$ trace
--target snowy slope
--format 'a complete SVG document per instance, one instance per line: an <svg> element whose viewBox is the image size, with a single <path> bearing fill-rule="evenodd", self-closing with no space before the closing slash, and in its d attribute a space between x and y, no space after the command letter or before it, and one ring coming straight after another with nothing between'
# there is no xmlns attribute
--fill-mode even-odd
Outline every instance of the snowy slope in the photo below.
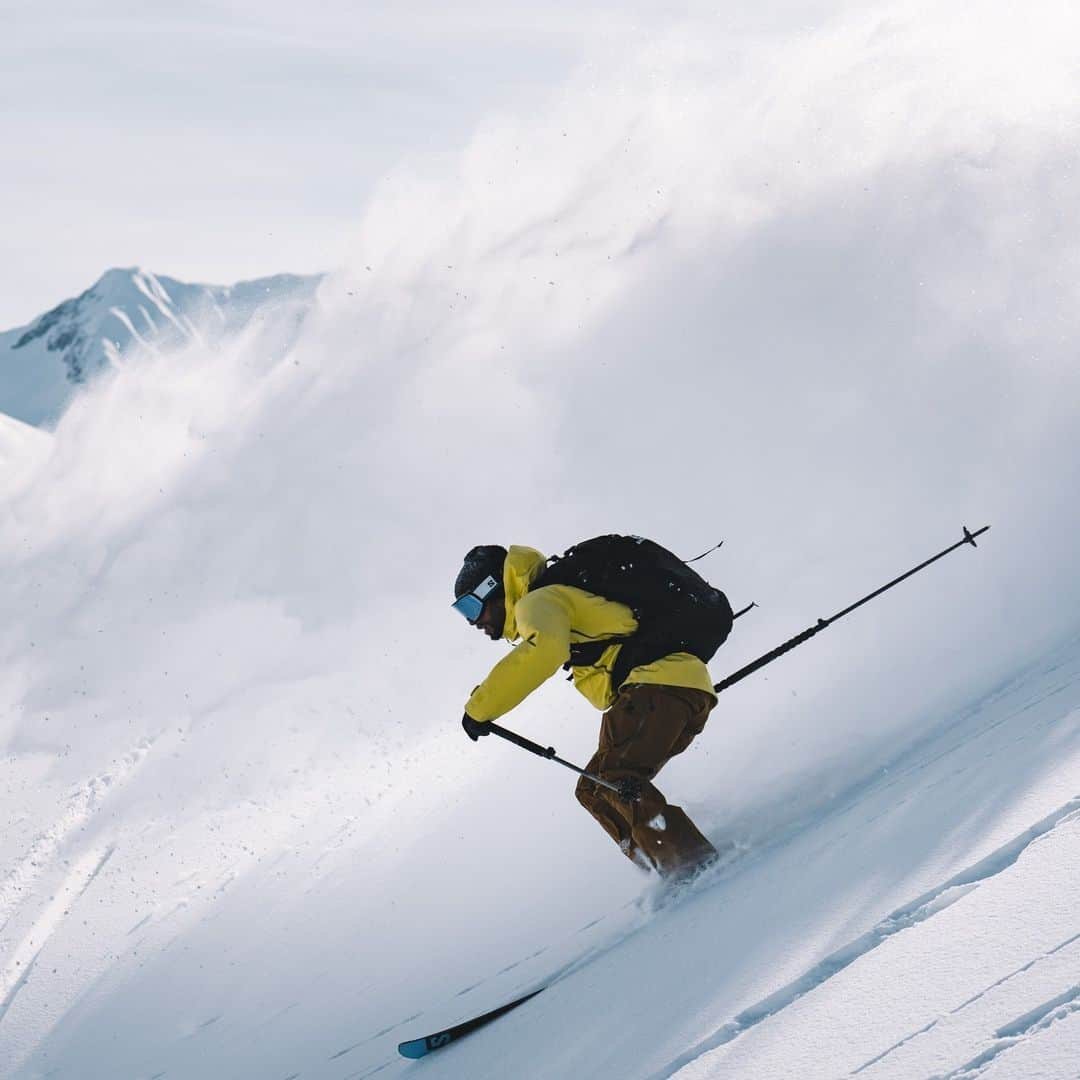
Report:
<svg viewBox="0 0 1080 1080"><path fill-rule="evenodd" d="M153 350L169 350L186 341L218 341L241 330L263 310L292 304L299 324L321 279L284 274L230 286L192 285L135 268L109 270L85 292L62 303L25 326L0 333L0 411L34 425L54 423L78 388L99 372L114 364L134 345Z"/></svg>
<svg viewBox="0 0 1080 1080"><path fill-rule="evenodd" d="M107 843L68 863L4 968L9 1033L41 1024L59 985L42 972L20 982L32 963L57 965L89 919L113 960L11 1075L135 1076L466 1077L470 1078L612 1076L650 1078L1075 1076L1080 866L1080 640L1074 640L967 708L947 717L920 744L801 818L741 832L750 849L714 883L656 915L637 902L609 908L583 894L554 915L514 899L514 886L495 877L500 904L511 904L516 920L465 896L430 895L441 841L409 817L410 845L396 852L371 829L316 848L286 850L239 885L223 870L182 875L173 899L123 923L103 916L124 897L139 863ZM547 982L550 989L511 1015L417 1065L397 1057L396 1043L475 1015ZM103 787L77 804L80 821L108 796ZM289 884L307 883L295 900L285 899ZM112 780L141 765L135 754ZM497 847L507 838L498 828L487 837Z"/></svg>
<svg viewBox="0 0 1080 1080"><path fill-rule="evenodd" d="M765 837L721 881L653 919L637 934L563 980L483 1035L449 1049L424 1075L481 1077L520 1076L620 1076L702 1078L1074 1076L1078 1067L1080 929L1076 899L1080 878L1080 639L944 723L936 733L854 790L773 838ZM359 1076L379 1066L376 1053L362 1046ZM485 985L471 1008L491 1005L499 996ZM451 998L444 1005L446 1021L468 1011ZM409 1068L386 1057L386 1075L410 1075ZM328 1068L304 1061L304 1075L336 1075ZM529 984L500 976L504 996ZM402 1027L424 1029L426 1016Z"/></svg>

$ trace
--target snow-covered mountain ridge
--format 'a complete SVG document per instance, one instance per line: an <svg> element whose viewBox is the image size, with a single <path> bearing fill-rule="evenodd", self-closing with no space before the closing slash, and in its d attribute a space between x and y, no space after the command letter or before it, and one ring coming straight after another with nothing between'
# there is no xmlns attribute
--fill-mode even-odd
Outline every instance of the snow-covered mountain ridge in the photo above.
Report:
<svg viewBox="0 0 1080 1080"><path fill-rule="evenodd" d="M118 362L125 352L139 345L156 351L195 341L213 342L242 330L270 308L289 307L297 323L301 323L322 277L281 274L229 286L192 284L137 268L109 269L99 280L77 297L70 298L23 326L0 333L0 411L32 425L46 425L55 421L82 385L99 372Z"/></svg>

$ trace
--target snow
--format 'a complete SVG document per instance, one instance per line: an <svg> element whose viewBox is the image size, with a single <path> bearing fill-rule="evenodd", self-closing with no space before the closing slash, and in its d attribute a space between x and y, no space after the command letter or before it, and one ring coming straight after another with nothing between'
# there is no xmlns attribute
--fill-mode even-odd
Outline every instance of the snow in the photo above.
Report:
<svg viewBox="0 0 1080 1080"><path fill-rule="evenodd" d="M1080 641L940 730L804 826L759 842L721 881L650 918L635 905L609 910L591 925L546 926L543 908L517 906L522 922L509 925L489 910L469 915L445 895L435 910L425 896L431 865L416 852L399 864L373 829L364 866L324 871L329 854L284 857L310 885L301 908L279 896L260 905L258 954L242 924L273 881L289 880L281 859L230 899L185 944L196 955L163 957L127 989L113 988L53 1045L76 1047L136 1076L167 1067L184 1075L239 1054L253 1075L281 1066L307 1076L408 1075L412 1066L396 1057L395 1043L474 1015L554 978L548 991L492 1027L426 1061L426 1075L485 1077L519 1076L606 1075L709 1077L957 1075L974 1058L1053 1061L1040 1040L1066 1019L1075 994L1077 847L1080 799L1073 794L1080 742ZM361 954L329 952L315 928L343 931L342 923L378 927ZM208 987L197 970L214 956L223 981ZM306 979L288 975L298 955L305 957ZM116 1048L102 1033L124 1029L124 1045ZM263 974L255 986L242 973L254 962ZM178 1006L196 992L202 1009ZM386 893L387 876L399 878L399 889ZM497 874L501 897L513 893ZM379 899L394 895L392 913Z"/></svg>
<svg viewBox="0 0 1080 1080"><path fill-rule="evenodd" d="M6 470L27 457L39 456L47 451L50 440L47 434L38 430L11 417L0 414L0 466Z"/></svg>
<svg viewBox="0 0 1080 1080"><path fill-rule="evenodd" d="M1076 1075L1077 843L1080 826L1080 586L1068 465L1078 458L1075 271L1080 225L1070 179L1079 154L1073 17L1045 4L1021 26L1002 5L980 17L904 4L858 11L782 40L728 42L711 22L586 71L536 116L495 118L439 173L395 172L364 213L348 264L320 284L316 304L281 295L223 337L207 330L260 290L222 290L196 319L174 280L115 272L64 328L77 336L115 307L151 346L131 344L72 397L48 433L0 418L0 1060L6 1078L397 1077L883 1077ZM739 852L696 890L666 902L575 802L572 774L493 738L472 745L459 731L462 701L504 650L469 630L448 608L460 556L477 542L530 543L550 552L607 529L650 536L687 555L725 541L700 567L740 606L757 601L711 666L718 679L985 523L993 530L724 694L703 734L657 778L720 848ZM580 763L595 747L598 719L561 679L550 680L505 723ZM396 1044L490 1010L543 984L547 990L492 1025L416 1064L398 1057Z"/></svg>
<svg viewBox="0 0 1080 1080"><path fill-rule="evenodd" d="M794 835L763 840L723 880L659 915L614 949L559 982L485 1035L457 1045L427 1067L431 1076L499 1077L513 1056L515 1075L630 1075L646 1077L890 1077L975 1075L972 1060L1013 1054L1015 1076L1027 1075L1024 1062L1044 1060L1041 1037L1071 1014L1080 944L1076 929L1080 803L1074 783L1080 752L1080 642L1072 642L1060 654L939 732ZM355 1063L360 1075L385 1063L387 1075L408 1075L390 1058L372 1053ZM451 1000L440 1017L449 1023L469 1013ZM491 989L470 1007L477 1013L500 998ZM527 981L504 982L508 1001Z"/></svg>

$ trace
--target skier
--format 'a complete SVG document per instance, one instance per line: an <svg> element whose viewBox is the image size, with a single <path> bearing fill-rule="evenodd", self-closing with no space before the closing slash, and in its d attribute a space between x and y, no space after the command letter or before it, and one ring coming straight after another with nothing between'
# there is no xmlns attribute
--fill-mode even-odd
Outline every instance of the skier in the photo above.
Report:
<svg viewBox="0 0 1080 1080"><path fill-rule="evenodd" d="M585 770L612 783L631 783L640 796L632 802L582 776L576 788L577 798L637 866L658 872L669 883L692 878L718 859L718 852L682 809L669 803L651 781L665 764L686 749L702 730L717 698L705 662L686 651L674 651L626 670L618 658L639 625L630 607L570 584L545 584L546 557L531 547L488 545L470 549L455 582L453 607L492 640L521 641L513 651L498 662L466 702L462 726L472 741L491 733L486 724L503 716L563 666L569 667L575 687L603 713L598 748Z"/></svg>

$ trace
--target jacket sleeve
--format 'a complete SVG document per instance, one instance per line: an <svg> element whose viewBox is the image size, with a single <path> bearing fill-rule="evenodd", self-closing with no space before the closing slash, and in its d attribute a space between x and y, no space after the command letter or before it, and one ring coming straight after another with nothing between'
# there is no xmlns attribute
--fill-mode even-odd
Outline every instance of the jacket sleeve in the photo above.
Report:
<svg viewBox="0 0 1080 1080"><path fill-rule="evenodd" d="M466 713L476 721L495 720L511 710L552 675L569 659L571 618L568 600L553 588L544 588L523 597L513 611L522 641L494 667L486 679L474 691L465 708Z"/></svg>

